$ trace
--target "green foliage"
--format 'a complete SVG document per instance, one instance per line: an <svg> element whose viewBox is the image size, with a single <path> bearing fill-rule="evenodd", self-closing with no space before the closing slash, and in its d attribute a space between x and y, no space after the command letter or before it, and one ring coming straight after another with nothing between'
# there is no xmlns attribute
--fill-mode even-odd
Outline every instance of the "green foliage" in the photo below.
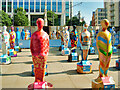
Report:
<svg viewBox="0 0 120 90"><path fill-rule="evenodd" d="M73 17L67 21L66 24L68 26L74 26L72 25L83 26L85 23L85 21L81 22L78 21L80 20L76 17Z"/></svg>
<svg viewBox="0 0 120 90"><path fill-rule="evenodd" d="M54 26L58 26L59 25L58 20L58 15L51 11L47 11L47 14L48 26L53 26L54 23ZM53 24L53 20L54 18L54 22Z"/></svg>
<svg viewBox="0 0 120 90"><path fill-rule="evenodd" d="M14 12L15 12L13 20L14 22L14 26L28 26L29 25L29 21L25 14L26 14L26 11L23 11L23 8L21 7L14 10Z"/></svg>
<svg viewBox="0 0 120 90"><path fill-rule="evenodd" d="M6 12L2 11L0 11L0 26L5 26L3 25L7 26L11 26L12 24L11 18L9 18L8 14Z"/></svg>

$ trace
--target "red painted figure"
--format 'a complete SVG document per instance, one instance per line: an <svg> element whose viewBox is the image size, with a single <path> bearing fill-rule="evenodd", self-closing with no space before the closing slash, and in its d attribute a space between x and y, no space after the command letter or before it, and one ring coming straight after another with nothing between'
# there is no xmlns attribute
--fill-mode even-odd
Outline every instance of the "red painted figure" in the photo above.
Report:
<svg viewBox="0 0 120 90"><path fill-rule="evenodd" d="M44 30L43 32L43 27L44 23L43 19L39 18L38 19L36 23L38 28L38 30L32 34L31 39L31 43L30 47L32 55L33 62L34 66L35 78L35 82L42 82L44 81L45 73L46 60L47 60L46 58L48 54L49 50L49 36Z"/></svg>

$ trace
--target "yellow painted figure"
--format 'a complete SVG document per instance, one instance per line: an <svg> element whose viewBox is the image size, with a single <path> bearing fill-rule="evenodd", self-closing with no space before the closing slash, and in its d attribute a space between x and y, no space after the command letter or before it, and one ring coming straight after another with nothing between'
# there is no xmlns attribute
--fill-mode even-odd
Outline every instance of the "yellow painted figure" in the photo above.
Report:
<svg viewBox="0 0 120 90"><path fill-rule="evenodd" d="M11 27L10 38L10 48L13 49L14 49L15 43L16 35L14 31L14 27Z"/></svg>
<svg viewBox="0 0 120 90"><path fill-rule="evenodd" d="M97 79L94 81L99 82L101 81L101 77L107 77L108 75L108 71L111 58L112 52L112 47L111 38L111 34L107 29L109 25L109 21L106 19L105 19L101 21L102 31L98 33L98 34L96 38L96 43L99 54L99 59L100 63L99 68L99 75Z"/></svg>

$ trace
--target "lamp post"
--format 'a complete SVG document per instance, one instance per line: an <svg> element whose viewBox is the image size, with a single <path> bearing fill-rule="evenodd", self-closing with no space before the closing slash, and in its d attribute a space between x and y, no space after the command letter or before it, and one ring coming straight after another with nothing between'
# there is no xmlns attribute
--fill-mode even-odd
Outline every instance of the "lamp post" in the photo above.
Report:
<svg viewBox="0 0 120 90"><path fill-rule="evenodd" d="M45 9L44 22L44 26L48 26L47 23L47 1L45 0Z"/></svg>

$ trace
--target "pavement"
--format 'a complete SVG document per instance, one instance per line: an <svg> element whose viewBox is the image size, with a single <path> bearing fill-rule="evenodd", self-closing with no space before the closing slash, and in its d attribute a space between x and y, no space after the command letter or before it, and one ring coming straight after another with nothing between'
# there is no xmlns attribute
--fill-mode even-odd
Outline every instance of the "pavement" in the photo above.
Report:
<svg viewBox="0 0 120 90"><path fill-rule="evenodd" d="M50 50L48 58L47 57L48 70L47 70L49 74L47 75L49 76L45 76L45 80L48 82L52 83L54 88L79 88L83 89L87 88L91 88L92 80L97 78L97 77L99 73L98 67L99 65L99 60L97 60L98 56L97 54L94 55L89 55L88 58L92 64L92 69L93 73L89 74L79 74L76 72L77 66L77 62L67 62L68 56L61 56L61 54L59 50L58 52L58 47L51 47ZM33 62L32 61L32 57L30 51L30 49L22 49L22 52L19 52L17 57L12 57L12 64L8 65L0 65L1 66L0 70L1 69L2 76L0 76L0 85L2 85L2 88L26 88L26 90L28 85L34 82L34 76L32 76L32 66ZM113 54L112 57L108 74L110 76L112 76L115 82L116 88L120 87L120 82L118 85L118 81L120 81L120 78L117 77L120 75L120 71L118 71L115 67L116 62L115 62L118 58L118 52L117 54ZM79 49L79 47L77 50L79 54L81 53ZM79 57L80 61L81 59L81 55ZM2 54L0 49L0 55ZM97 49L96 52L97 53Z"/></svg>

